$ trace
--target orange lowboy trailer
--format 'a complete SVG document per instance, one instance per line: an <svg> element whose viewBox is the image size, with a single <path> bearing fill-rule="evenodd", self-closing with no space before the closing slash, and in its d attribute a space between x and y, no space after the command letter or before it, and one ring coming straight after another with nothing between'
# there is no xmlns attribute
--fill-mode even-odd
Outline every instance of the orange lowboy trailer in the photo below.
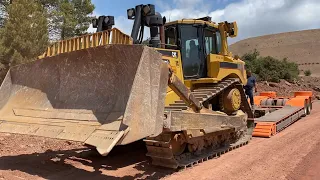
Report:
<svg viewBox="0 0 320 180"><path fill-rule="evenodd" d="M312 91L300 91L294 92L294 97L277 97L275 92L269 91L267 92L261 92L259 96L254 96L254 102L257 108L256 107L254 111L255 117L255 127L253 132L253 136L258 137L270 137L281 131L295 122L300 119L300 118L310 114L312 109Z"/></svg>

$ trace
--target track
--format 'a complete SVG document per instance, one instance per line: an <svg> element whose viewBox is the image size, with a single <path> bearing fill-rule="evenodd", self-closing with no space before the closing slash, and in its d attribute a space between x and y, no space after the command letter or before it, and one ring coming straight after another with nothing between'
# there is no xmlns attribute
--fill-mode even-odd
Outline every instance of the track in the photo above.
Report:
<svg viewBox="0 0 320 180"><path fill-rule="evenodd" d="M234 149L242 146L248 144L252 136L253 124L248 124L247 134L245 134L240 138L236 140L229 136L227 140L232 143L227 143L219 142L219 141L215 144L220 144L220 146L210 146L205 148L199 152L185 152L180 155L174 155L174 154L170 145L170 141L172 137L170 133L166 134L162 134L157 137L153 138L149 138L145 140L148 152L147 155L152 158L152 162L154 165L167 167L172 168L186 168L210 159L214 157L218 157L222 154L226 153ZM234 78L229 78L220 82L220 83L204 87L197 88L192 90L193 95L201 102L203 106L208 106L210 100L221 94L225 89L232 87L236 87L240 90L241 98L242 103L241 110L247 113L250 118L254 117L245 95L241 84L238 79ZM165 108L165 111L182 111L188 109L187 105L182 101L177 101L173 104L171 104ZM199 143L205 138L223 136L228 132L220 132L212 134L207 134L202 137L197 139Z"/></svg>
<svg viewBox="0 0 320 180"><path fill-rule="evenodd" d="M250 135L247 135L242 138L236 142L234 143L223 146L216 149L212 148L207 148L200 152L202 153L198 155L195 153L190 153L190 152L182 154L183 155L176 156L172 153L171 148L168 146L169 142L153 141L153 144L150 144L151 141L145 140L146 143L147 141L147 147L148 151L147 156L150 156L152 159L152 164L158 166L162 166L172 168L181 167L179 168L184 168L191 167L198 164L213 158L220 157L221 155L240 147L244 146L245 145L250 141L251 137ZM156 144L161 146L156 146L156 149L155 146Z"/></svg>

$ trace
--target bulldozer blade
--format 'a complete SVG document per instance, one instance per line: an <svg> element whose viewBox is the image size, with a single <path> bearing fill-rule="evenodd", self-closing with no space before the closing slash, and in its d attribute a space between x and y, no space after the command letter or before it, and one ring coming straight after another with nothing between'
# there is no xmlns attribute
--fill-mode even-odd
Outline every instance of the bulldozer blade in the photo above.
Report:
<svg viewBox="0 0 320 180"><path fill-rule="evenodd" d="M138 45L108 45L104 46L86 49L50 57L13 67L8 72L0 88L0 132L16 133L70 140L83 142L95 146L102 155L107 155L115 145L127 144L149 136L157 136L162 132L164 115L164 102L168 79L168 67L161 59L161 54L149 47Z"/></svg>

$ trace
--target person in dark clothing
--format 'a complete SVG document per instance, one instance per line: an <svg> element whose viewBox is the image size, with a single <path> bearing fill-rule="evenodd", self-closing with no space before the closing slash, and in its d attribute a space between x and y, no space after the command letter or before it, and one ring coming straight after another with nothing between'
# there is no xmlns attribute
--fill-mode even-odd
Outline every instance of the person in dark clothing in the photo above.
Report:
<svg viewBox="0 0 320 180"><path fill-rule="evenodd" d="M256 82L256 78L253 76L252 75L250 71L247 71L247 83L244 87L245 91L245 94L249 97L251 106L255 105L254 104L253 92L253 88L254 88L256 93L257 91Z"/></svg>
<svg viewBox="0 0 320 180"><path fill-rule="evenodd" d="M194 40L191 40L190 43L190 53L189 58L193 59L197 59L198 57L198 48Z"/></svg>

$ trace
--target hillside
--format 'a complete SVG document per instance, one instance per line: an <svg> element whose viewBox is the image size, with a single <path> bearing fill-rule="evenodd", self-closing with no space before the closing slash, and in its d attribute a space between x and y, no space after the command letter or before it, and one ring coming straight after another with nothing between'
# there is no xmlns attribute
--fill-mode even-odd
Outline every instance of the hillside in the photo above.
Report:
<svg viewBox="0 0 320 180"><path fill-rule="evenodd" d="M281 59L287 57L289 61L295 62L299 64L299 70L305 70L310 69L313 76L320 76L320 29L315 29L313 30L309 30L290 32L269 35L256 37L243 40L235 43L230 46L230 51L235 55L243 55L243 54L256 49L259 51L261 56L272 56Z"/></svg>

